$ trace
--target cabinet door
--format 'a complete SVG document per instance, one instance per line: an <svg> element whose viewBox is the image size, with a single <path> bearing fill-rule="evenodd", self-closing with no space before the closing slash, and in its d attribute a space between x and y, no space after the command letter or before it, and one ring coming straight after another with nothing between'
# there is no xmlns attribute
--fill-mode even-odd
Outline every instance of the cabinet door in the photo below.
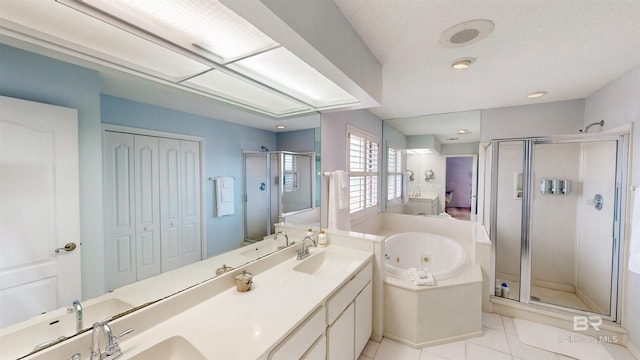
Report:
<svg viewBox="0 0 640 360"><path fill-rule="evenodd" d="M192 141L181 141L182 177L182 265L186 265L201 260L201 247L202 243L201 228L201 190L200 167L200 143Z"/></svg>
<svg viewBox="0 0 640 360"><path fill-rule="evenodd" d="M324 335L321 335L317 341L312 346L305 355L303 355L302 359L307 360L326 360L326 339Z"/></svg>
<svg viewBox="0 0 640 360"><path fill-rule="evenodd" d="M105 132L103 146L104 161L105 221L105 239L107 271L107 289L111 290L136 281L135 227L134 176L134 135L112 132Z"/></svg>
<svg viewBox="0 0 640 360"><path fill-rule="evenodd" d="M372 281L367 285L356 298L354 302L355 306L355 351L354 355L357 359L366 345L372 333Z"/></svg>
<svg viewBox="0 0 640 360"><path fill-rule="evenodd" d="M354 318L355 308L352 302L346 309L328 329L327 332L327 359L341 360L354 359L355 348L354 347Z"/></svg>
<svg viewBox="0 0 640 360"><path fill-rule="evenodd" d="M156 275L160 273L161 269L160 249L161 245L160 240L159 190L158 175L158 137L135 135L134 139L135 153L134 157L135 201L136 243L137 281Z"/></svg>

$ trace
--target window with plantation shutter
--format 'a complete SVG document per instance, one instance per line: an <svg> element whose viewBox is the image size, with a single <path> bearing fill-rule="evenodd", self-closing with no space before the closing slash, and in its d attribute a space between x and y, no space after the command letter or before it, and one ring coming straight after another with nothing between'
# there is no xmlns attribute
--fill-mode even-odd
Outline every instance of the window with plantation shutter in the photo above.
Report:
<svg viewBox="0 0 640 360"><path fill-rule="evenodd" d="M402 198L402 151L388 146L388 165L387 172L388 176L387 181L387 200L389 201Z"/></svg>
<svg viewBox="0 0 640 360"><path fill-rule="evenodd" d="M378 210L378 180L379 176L378 159L378 140L374 137L365 133L349 127L348 141L349 151L350 200L350 212L352 215L352 220Z"/></svg>
<svg viewBox="0 0 640 360"><path fill-rule="evenodd" d="M286 192L294 191L298 190L298 174L296 170L296 160L294 155L290 154L284 154L283 159L283 191Z"/></svg>

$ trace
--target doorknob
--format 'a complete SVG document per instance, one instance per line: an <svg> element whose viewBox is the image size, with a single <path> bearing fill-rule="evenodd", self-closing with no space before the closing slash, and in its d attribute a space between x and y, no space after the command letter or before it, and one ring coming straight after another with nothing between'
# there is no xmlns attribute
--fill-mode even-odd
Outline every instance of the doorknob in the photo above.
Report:
<svg viewBox="0 0 640 360"><path fill-rule="evenodd" d="M76 248L76 244L72 242L71 243L67 243L64 247L55 249L55 253L58 253L62 251L63 250L67 252L70 252L75 250Z"/></svg>

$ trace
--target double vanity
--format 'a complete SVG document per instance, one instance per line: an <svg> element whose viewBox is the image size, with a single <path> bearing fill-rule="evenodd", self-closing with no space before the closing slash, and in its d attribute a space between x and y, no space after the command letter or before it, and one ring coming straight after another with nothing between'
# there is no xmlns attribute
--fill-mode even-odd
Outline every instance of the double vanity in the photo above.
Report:
<svg viewBox="0 0 640 360"><path fill-rule="evenodd" d="M111 320L108 326L114 337L132 328L133 332L112 341L117 342L122 353L120 359L182 358L195 359L357 359L372 333L372 302L373 252L333 245L324 248L312 247L308 257L298 261L295 254L301 245L297 237L294 245L264 256L259 246L245 247L234 252L238 257L247 252L257 257L254 261L150 304L143 308ZM104 354L106 340L104 332L100 328L81 333L70 339L30 355L27 359L91 359L90 348L96 349L96 338L100 351ZM254 276L250 291L240 292L235 287L235 277L243 271L251 272ZM220 265L208 260L198 263L198 268L211 276ZM102 301L127 301L118 297L117 290ZM156 281L147 286L174 286L163 276L163 283ZM172 272L175 281L179 282L181 268ZM138 283L137 294L145 293L144 284ZM262 246L276 246L275 240L269 239ZM192 268L184 270L197 276Z"/></svg>

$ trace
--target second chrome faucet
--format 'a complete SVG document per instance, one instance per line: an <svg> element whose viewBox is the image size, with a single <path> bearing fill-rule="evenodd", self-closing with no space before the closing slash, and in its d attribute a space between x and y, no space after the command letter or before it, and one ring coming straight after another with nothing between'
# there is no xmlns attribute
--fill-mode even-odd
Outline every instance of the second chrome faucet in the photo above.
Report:
<svg viewBox="0 0 640 360"><path fill-rule="evenodd" d="M297 260L301 260L309 256L310 255L309 248L309 247L314 246L312 247L317 247L317 243L313 236L307 235L303 238L302 242L302 246L301 249L297 250L297 257L296 255ZM307 239L311 241L311 245L305 245Z"/></svg>

